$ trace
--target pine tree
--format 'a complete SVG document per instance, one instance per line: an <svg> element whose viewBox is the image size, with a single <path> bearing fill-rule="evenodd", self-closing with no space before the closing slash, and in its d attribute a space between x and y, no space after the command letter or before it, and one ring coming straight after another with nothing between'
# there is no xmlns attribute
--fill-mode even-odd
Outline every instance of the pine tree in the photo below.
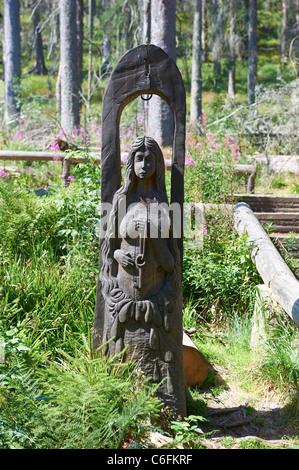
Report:
<svg viewBox="0 0 299 470"><path fill-rule="evenodd" d="M151 43L161 48L176 62L176 0L151 0ZM174 129L174 121L172 113L166 102L154 94L149 103L148 131L151 136L156 139L159 144L163 146L172 145Z"/></svg>
<svg viewBox="0 0 299 470"><path fill-rule="evenodd" d="M249 0L249 19L248 42L248 96L248 100L249 104L255 103L255 91L257 80L257 17L257 0Z"/></svg>
<svg viewBox="0 0 299 470"><path fill-rule="evenodd" d="M77 28L76 23L77 5L76 0L60 0L60 53L61 93L61 127L66 134L71 134L75 127L79 126L79 98L78 93L79 88L78 83L77 52Z"/></svg>
<svg viewBox="0 0 299 470"><path fill-rule="evenodd" d="M20 56L20 28L19 5L19 0L4 0L4 68L5 90L5 121L9 123L17 118L20 111L20 106L18 98L21 71Z"/></svg>
<svg viewBox="0 0 299 470"><path fill-rule="evenodd" d="M201 71L201 32L202 10L202 4L201 0L195 0L195 4L193 26L193 36L192 59L192 72L191 93L190 116L190 121L193 122L197 121L201 115L202 84Z"/></svg>

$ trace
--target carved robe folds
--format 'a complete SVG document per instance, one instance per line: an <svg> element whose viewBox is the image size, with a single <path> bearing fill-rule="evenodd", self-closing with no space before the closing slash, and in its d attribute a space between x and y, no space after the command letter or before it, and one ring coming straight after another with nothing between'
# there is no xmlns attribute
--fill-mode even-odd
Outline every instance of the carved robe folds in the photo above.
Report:
<svg viewBox="0 0 299 470"><path fill-rule="evenodd" d="M164 176L164 160L158 144L149 137L135 139L128 160L124 184L116 194L113 200L113 206L103 246L103 262L100 276L105 304L103 339L106 343L106 354L118 354L126 348L124 357L133 359L144 375L157 383L162 382L157 393L167 405L181 412L185 402L184 377L182 363L182 305L180 279L180 256L176 241L172 235L171 221L169 216ZM137 165L140 160L145 170L139 174ZM121 217L119 209L121 203L125 206ZM153 171L145 169L151 165L155 165Z"/></svg>

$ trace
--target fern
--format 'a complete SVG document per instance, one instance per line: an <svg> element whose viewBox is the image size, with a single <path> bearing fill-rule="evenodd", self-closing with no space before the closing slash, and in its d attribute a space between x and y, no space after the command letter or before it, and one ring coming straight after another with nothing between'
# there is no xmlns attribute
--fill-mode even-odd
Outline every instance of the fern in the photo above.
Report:
<svg viewBox="0 0 299 470"><path fill-rule="evenodd" d="M54 448L71 449L116 448L120 446L125 436L132 433L137 436L147 428L149 418L157 415L161 404L154 395L155 389L141 379L132 363L121 364L117 358L106 360L101 354L95 358L85 340L83 350L78 348L73 356L60 351L60 358L54 362L49 362L43 367L29 368L25 362L14 364L13 369L1 383L3 399L0 403L2 421L0 435L0 442L3 447L7 446L7 437L10 437L10 446L19 446L29 448Z"/></svg>

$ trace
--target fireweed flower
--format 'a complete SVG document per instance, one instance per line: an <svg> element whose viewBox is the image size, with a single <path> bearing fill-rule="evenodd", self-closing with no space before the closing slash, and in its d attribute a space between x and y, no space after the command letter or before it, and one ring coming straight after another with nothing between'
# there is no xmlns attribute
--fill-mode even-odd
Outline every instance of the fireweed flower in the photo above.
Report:
<svg viewBox="0 0 299 470"><path fill-rule="evenodd" d="M194 166L195 163L194 162L192 158L188 157L186 157L185 160L185 165L188 166Z"/></svg>
<svg viewBox="0 0 299 470"><path fill-rule="evenodd" d="M22 128L23 120L21 119L19 119L18 124L19 124L19 128L18 133L17 131L14 135L14 138L20 141L22 141L24 137L23 126Z"/></svg>
<svg viewBox="0 0 299 470"><path fill-rule="evenodd" d="M206 236L208 235L208 231L205 225L203 223L201 229L199 229L198 234L200 236Z"/></svg>
<svg viewBox="0 0 299 470"><path fill-rule="evenodd" d="M6 178L6 175L5 170L0 170L0 182L2 180L3 182Z"/></svg>
<svg viewBox="0 0 299 470"><path fill-rule="evenodd" d="M53 141L55 142L52 142L49 148L54 151L53 157L53 161L57 161L58 159L58 155L54 152L60 151L60 149L59 145L57 141Z"/></svg>
<svg viewBox="0 0 299 470"><path fill-rule="evenodd" d="M60 150L59 145L57 141L53 141L55 142L52 142L49 148L52 150L58 151Z"/></svg>
<svg viewBox="0 0 299 470"><path fill-rule="evenodd" d="M189 154L188 150L186 150L185 157L185 165L188 166L194 166L194 161L190 156L189 158Z"/></svg>

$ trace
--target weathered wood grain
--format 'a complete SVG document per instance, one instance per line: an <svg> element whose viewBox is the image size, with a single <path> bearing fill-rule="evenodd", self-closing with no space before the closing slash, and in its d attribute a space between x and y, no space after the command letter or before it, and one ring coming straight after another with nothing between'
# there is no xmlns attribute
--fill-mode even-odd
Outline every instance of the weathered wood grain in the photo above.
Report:
<svg viewBox="0 0 299 470"><path fill-rule="evenodd" d="M265 284L272 292L275 299L289 316L299 325L299 283L293 273L287 265L275 247L250 207L245 203L240 203L234 206L234 221L236 229L240 234L248 233L248 243L251 248L251 257L259 273Z"/></svg>

